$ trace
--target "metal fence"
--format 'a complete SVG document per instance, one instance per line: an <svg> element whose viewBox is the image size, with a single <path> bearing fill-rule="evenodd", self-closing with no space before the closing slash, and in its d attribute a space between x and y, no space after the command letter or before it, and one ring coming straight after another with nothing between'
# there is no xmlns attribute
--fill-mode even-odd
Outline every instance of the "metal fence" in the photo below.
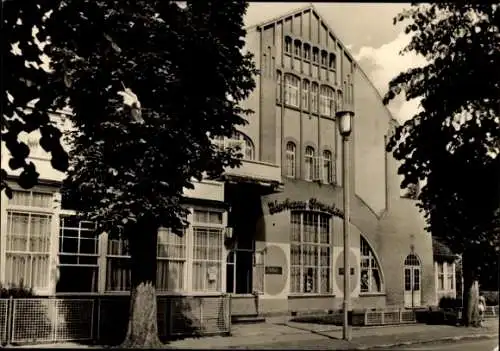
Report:
<svg viewBox="0 0 500 351"><path fill-rule="evenodd" d="M115 344L121 342L126 332L129 314L129 296L124 296L79 299L69 298L44 298L0 299L0 344L53 343L68 341L97 341L103 344ZM219 296L160 296L157 301L158 315L158 328L160 339L164 341L181 336L228 334L231 326L230 311L230 296Z"/></svg>
<svg viewBox="0 0 500 351"><path fill-rule="evenodd" d="M369 310L365 311L364 319L364 325L388 325L392 324L415 323L416 321L416 316L413 310L396 309L390 310L385 309L383 310Z"/></svg>

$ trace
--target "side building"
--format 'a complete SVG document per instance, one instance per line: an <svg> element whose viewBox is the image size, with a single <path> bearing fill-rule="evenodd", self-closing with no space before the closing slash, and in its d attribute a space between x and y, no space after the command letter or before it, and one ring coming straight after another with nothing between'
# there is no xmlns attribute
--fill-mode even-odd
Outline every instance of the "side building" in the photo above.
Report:
<svg viewBox="0 0 500 351"><path fill-rule="evenodd" d="M343 246L342 221L337 215L342 212L342 186L348 181L352 190L350 228L351 294L354 308L416 307L436 304L435 270L431 236L424 231L424 221L412 199L402 196L396 162L385 150L385 142L395 123L372 84L341 41L313 7L309 6L247 29L246 49L253 53L260 75L256 77L256 88L243 105L256 111L233 137L213 140L221 146L240 145L244 155L241 167L227 170L220 180L196 183L195 190L185 190L185 202L191 213L188 218L190 225L181 239L163 228L159 231L157 287L159 295L205 295L227 293L232 295L232 314L237 315L261 314L274 315L340 309L343 296ZM41 295L117 296L129 293L130 273L125 242L92 235L94 224L77 220L72 211L61 206L59 188L64 175L52 169L47 156L38 144L39 135L33 133L25 137L31 149L30 156L41 175L40 185L28 191L16 188L16 172L10 172L15 195L11 201L1 194L0 281L4 286L22 283ZM341 179L341 139L334 113L345 106L353 106L355 114L351 143L351 179ZM7 152L2 142L2 167L9 169ZM64 122L64 113L54 119Z"/></svg>

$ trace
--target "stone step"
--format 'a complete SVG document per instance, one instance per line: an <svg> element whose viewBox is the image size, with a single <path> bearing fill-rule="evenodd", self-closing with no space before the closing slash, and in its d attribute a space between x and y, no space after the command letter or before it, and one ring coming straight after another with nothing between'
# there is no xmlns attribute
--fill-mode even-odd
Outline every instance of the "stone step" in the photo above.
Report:
<svg viewBox="0 0 500 351"><path fill-rule="evenodd" d="M257 314L250 314L248 315L232 315L231 318L231 322L234 324L247 324L262 323L266 321L265 317L261 316Z"/></svg>

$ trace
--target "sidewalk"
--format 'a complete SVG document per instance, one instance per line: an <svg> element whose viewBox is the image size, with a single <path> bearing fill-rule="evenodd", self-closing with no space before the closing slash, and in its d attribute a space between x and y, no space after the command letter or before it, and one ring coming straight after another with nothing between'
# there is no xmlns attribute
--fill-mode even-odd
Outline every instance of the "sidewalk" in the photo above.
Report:
<svg viewBox="0 0 500 351"><path fill-rule="evenodd" d="M319 343L328 342L329 348L343 348L365 349L371 347L385 347L430 342L441 340L457 340L467 338L491 338L498 337L498 319L487 320L483 328L469 328L441 325L414 324L390 326L370 327L355 327L352 331L352 341L348 343L342 340L342 327L334 326L288 322L269 322L249 325L234 326L232 337L211 337L187 339L171 342L166 348L188 348L209 349L250 348L265 345L276 344L284 348L288 345L293 345L294 342L315 341Z"/></svg>
<svg viewBox="0 0 500 351"><path fill-rule="evenodd" d="M377 347L382 348L439 341L482 338L498 338L499 323L497 319L488 319L483 328L470 328L440 325L414 324L371 327L353 327L352 332L352 340L348 342L342 340L342 327L305 323L287 322L282 319L269 319L267 322L249 325L235 325L232 329L232 336L227 337L221 336L194 338L173 341L166 345L165 349L202 349L267 348L296 349L293 344L302 344L302 348L355 349L360 350ZM95 348L75 343L63 343L59 344L44 344L20 346L20 348Z"/></svg>

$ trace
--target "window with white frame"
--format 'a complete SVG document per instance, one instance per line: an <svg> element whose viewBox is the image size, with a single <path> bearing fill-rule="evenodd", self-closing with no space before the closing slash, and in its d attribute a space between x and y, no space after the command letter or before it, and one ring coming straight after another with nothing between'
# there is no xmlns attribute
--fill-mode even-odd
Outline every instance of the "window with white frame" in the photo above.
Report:
<svg viewBox="0 0 500 351"><path fill-rule="evenodd" d="M309 109L309 82L308 80L304 80L302 83L302 109L307 110Z"/></svg>
<svg viewBox="0 0 500 351"><path fill-rule="evenodd" d="M323 115L328 116L332 116L333 114L333 110L335 101L334 96L334 90L329 87L325 86L321 86L320 91L320 114Z"/></svg>
<svg viewBox="0 0 500 351"><path fill-rule="evenodd" d="M324 294L331 293L331 279L330 216L323 213L308 211L291 211L291 285L290 289L292 293L309 293Z"/></svg>
<svg viewBox="0 0 500 351"><path fill-rule="evenodd" d="M438 290L445 290L445 279L444 264L442 263L437 263L438 281Z"/></svg>
<svg viewBox="0 0 500 351"><path fill-rule="evenodd" d="M110 292L123 291L129 291L131 287L131 274L130 257L128 243L127 239L109 239L108 241L106 269L106 291Z"/></svg>
<svg viewBox="0 0 500 351"><path fill-rule="evenodd" d="M286 145L286 163L285 167L286 171L286 176L292 178L296 177L295 176L296 162L295 164L296 156L296 145L292 142L288 142Z"/></svg>
<svg viewBox="0 0 500 351"><path fill-rule="evenodd" d="M299 107L299 97L300 83L300 79L295 76L286 73L285 78L285 87L286 91L285 98L285 103L291 106L298 107Z"/></svg>
<svg viewBox="0 0 500 351"><path fill-rule="evenodd" d="M317 113L318 111L318 84L316 83L312 83L311 88L311 110L313 113Z"/></svg>
<svg viewBox="0 0 500 351"><path fill-rule="evenodd" d="M314 148L313 148L309 146L305 148L305 156L304 154L305 162L305 179L310 181L314 180L314 162L315 164L314 159L315 153Z"/></svg>
<svg viewBox="0 0 500 351"><path fill-rule="evenodd" d="M222 291L222 266L225 261L223 257L223 240L224 242L223 231L224 227L223 222L223 212L217 211L199 210L195 209L193 215L193 258L192 287L194 291Z"/></svg>
<svg viewBox="0 0 500 351"><path fill-rule="evenodd" d="M454 271L454 267L452 264L448 263L447 266L447 289L450 290L454 290L455 286L454 281L454 275L455 277Z"/></svg>
<svg viewBox="0 0 500 351"><path fill-rule="evenodd" d="M13 191L13 198L8 200L7 221L5 230L6 236L5 261L5 283L9 286L22 286L35 289L47 289L49 284L49 257L52 226L52 206L53 194L33 191Z"/></svg>
<svg viewBox="0 0 500 351"><path fill-rule="evenodd" d="M59 245L59 262L58 266L59 274L59 278L56 285L56 292L96 292L98 283L98 237L95 232L95 224L92 222L81 220L76 215L60 215Z"/></svg>
<svg viewBox="0 0 500 351"><path fill-rule="evenodd" d="M334 171L332 159L332 153L328 150L324 150L323 153L323 181L328 184L334 182Z"/></svg>
<svg viewBox="0 0 500 351"><path fill-rule="evenodd" d="M255 151L253 143L249 137L240 132L235 132L231 138L221 136L217 136L213 138L213 142L218 148L222 150L229 148L236 149L236 153L242 153L242 159L253 160L255 156Z"/></svg>
<svg viewBox="0 0 500 351"><path fill-rule="evenodd" d="M164 228L160 228L158 233L157 252L157 278L156 287L158 291L180 291L185 290L184 277L186 266L186 235L185 230L182 235L178 235L169 229Z"/></svg>
<svg viewBox="0 0 500 351"><path fill-rule="evenodd" d="M282 98L282 73L279 71L277 71L276 80L276 85L277 83L276 90L276 96L277 102L281 102Z"/></svg>
<svg viewBox="0 0 500 351"><path fill-rule="evenodd" d="M382 285L379 265L371 248L367 241L362 237L360 237L361 270L360 279L360 292L365 293L376 292L380 292L382 288Z"/></svg>

